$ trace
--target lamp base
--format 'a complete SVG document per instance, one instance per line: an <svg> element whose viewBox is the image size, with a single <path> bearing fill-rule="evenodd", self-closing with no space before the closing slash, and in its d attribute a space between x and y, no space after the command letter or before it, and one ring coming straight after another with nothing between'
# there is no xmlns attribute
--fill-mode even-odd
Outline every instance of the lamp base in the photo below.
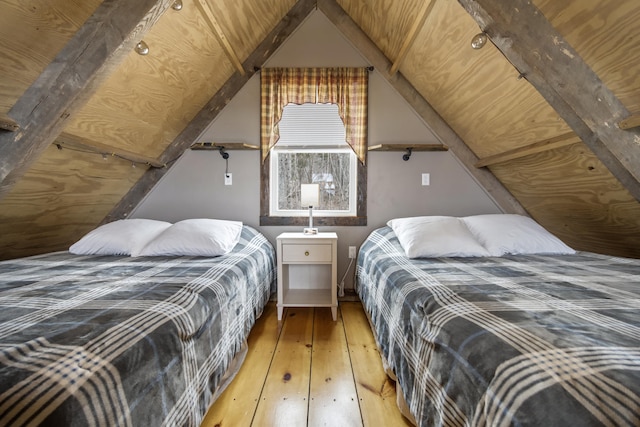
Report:
<svg viewBox="0 0 640 427"><path fill-rule="evenodd" d="M303 230L303 234L308 235L314 235L318 234L318 228L304 228Z"/></svg>

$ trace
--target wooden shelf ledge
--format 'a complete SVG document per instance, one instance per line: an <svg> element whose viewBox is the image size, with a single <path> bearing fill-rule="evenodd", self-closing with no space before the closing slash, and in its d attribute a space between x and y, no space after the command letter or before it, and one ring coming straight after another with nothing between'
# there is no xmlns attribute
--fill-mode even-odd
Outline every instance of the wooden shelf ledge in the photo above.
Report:
<svg viewBox="0 0 640 427"><path fill-rule="evenodd" d="M165 164L154 158L138 154L127 150L117 149L108 145L82 138L76 136L65 132L62 132L53 144L58 145L63 148L67 147L70 149L79 149L105 155L111 155L134 163L145 164L157 168L162 168L166 166Z"/></svg>
<svg viewBox="0 0 640 427"><path fill-rule="evenodd" d="M440 144L379 144L377 145L369 146L367 151L405 151L409 149L413 151L448 151L448 147L444 145Z"/></svg>
<svg viewBox="0 0 640 427"><path fill-rule="evenodd" d="M260 146L243 143L226 143L204 142L199 142L191 145L190 148L192 150L218 150L223 147L226 150L258 150Z"/></svg>
<svg viewBox="0 0 640 427"><path fill-rule="evenodd" d="M555 137L540 141L521 147L510 150L494 155L479 159L475 164L476 168L484 167L506 162L550 150L559 148L581 142L580 137L573 132L569 132Z"/></svg>
<svg viewBox="0 0 640 427"><path fill-rule="evenodd" d="M19 130L19 126L17 122L14 120L10 118L5 114L0 113L0 129L14 132Z"/></svg>

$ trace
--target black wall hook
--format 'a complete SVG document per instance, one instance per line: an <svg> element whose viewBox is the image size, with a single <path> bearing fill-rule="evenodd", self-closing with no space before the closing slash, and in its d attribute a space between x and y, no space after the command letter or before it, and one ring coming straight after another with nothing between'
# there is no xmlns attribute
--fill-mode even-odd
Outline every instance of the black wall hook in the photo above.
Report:
<svg viewBox="0 0 640 427"><path fill-rule="evenodd" d="M406 148L407 152L402 156L402 158L404 161L408 161L409 160L412 153L412 148Z"/></svg>

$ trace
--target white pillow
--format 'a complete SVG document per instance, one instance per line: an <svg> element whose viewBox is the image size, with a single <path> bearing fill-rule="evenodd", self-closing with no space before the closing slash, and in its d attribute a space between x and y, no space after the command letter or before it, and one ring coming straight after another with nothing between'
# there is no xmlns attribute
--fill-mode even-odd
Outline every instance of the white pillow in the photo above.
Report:
<svg viewBox="0 0 640 427"><path fill-rule="evenodd" d="M476 241L465 225L459 218L443 216L424 216L420 217L398 218L387 222L398 238L406 254L410 258L443 257L464 257L489 256L488 251Z"/></svg>
<svg viewBox="0 0 640 427"><path fill-rule="evenodd" d="M576 252L532 219L521 215L511 214L488 214L486 215L469 216L462 219L469 229L480 243L494 256L501 256L507 254L572 254Z"/></svg>
<svg viewBox="0 0 640 427"><path fill-rule="evenodd" d="M126 219L112 222L101 226L89 232L69 248L69 252L80 255L130 255L139 251L149 242L167 228L171 226L171 223L167 222L148 219Z"/></svg>
<svg viewBox="0 0 640 427"><path fill-rule="evenodd" d="M230 252L239 241L243 223L238 221L203 219L190 219L177 222L163 232L143 248L137 255L142 256L180 255L193 256L218 256Z"/></svg>

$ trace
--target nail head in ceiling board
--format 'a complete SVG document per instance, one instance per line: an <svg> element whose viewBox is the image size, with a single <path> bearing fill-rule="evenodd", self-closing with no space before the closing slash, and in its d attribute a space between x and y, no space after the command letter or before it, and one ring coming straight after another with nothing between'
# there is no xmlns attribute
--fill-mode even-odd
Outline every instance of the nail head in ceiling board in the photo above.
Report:
<svg viewBox="0 0 640 427"><path fill-rule="evenodd" d="M148 54L149 53L149 49L148 45L143 41L145 40L142 40L136 44L135 49L135 50L139 55L144 56Z"/></svg>
<svg viewBox="0 0 640 427"><path fill-rule="evenodd" d="M476 34L472 39L471 43L471 47L476 50L483 48L486 45L487 41L487 34L483 32L482 33Z"/></svg>

